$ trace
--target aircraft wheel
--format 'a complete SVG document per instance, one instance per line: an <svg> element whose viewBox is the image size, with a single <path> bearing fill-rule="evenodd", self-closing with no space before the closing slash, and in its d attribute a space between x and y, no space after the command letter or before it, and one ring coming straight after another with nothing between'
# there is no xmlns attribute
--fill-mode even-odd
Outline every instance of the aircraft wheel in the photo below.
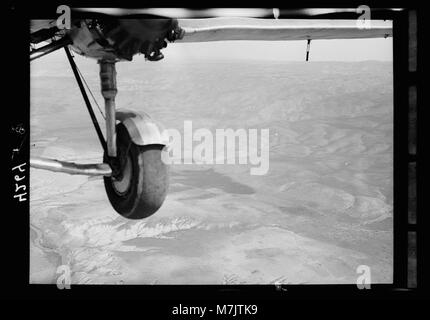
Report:
<svg viewBox="0 0 430 320"><path fill-rule="evenodd" d="M105 188L110 202L115 210L121 215L130 219L140 219L148 217L157 211L161 206L166 196L168 188L168 166L161 161L161 153L164 145L152 145L140 146L133 143L126 128L123 124L118 124L116 128L117 132L117 153L118 157L117 166L112 176L108 177L104 177Z"/></svg>

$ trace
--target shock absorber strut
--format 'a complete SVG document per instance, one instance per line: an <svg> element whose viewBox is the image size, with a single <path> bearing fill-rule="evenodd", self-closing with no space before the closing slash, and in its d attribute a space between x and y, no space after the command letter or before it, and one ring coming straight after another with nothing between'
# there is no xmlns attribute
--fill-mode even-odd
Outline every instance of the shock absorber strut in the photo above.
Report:
<svg viewBox="0 0 430 320"><path fill-rule="evenodd" d="M116 113L115 98L117 93L116 76L115 61L111 60L99 60L100 70L100 74L101 92L105 102L106 125L106 129L107 151L109 157L117 157L116 138Z"/></svg>

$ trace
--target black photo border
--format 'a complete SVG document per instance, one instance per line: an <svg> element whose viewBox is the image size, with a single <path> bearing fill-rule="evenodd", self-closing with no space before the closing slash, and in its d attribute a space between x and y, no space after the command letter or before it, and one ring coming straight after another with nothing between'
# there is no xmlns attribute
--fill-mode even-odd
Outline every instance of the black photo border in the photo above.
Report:
<svg viewBox="0 0 430 320"><path fill-rule="evenodd" d="M359 290L355 284L347 285L287 285L280 287L269 285L189 285L155 285L151 286L129 285L72 285L71 290L59 290L56 285L41 285L29 284L29 201L18 202L16 196L16 175L25 176L18 184L25 184L28 200L30 189L29 183L30 85L30 63L28 57L29 19L56 17L56 6L63 4L73 7L140 7L139 4L125 6L123 2L98 2L91 6L88 2L70 1L53 1L42 3L11 2L8 9L8 23L11 27L11 31L7 33L7 43L6 58L3 62L8 69L6 75L8 102L5 106L8 116L7 136L9 147L5 154L10 164L8 168L7 195L8 208L4 210L3 255L6 262L2 264L3 296L7 298L130 298L163 300L169 307L178 301L205 301L209 299L216 299L234 301L246 301L247 305L255 301L262 301L279 303L286 299L307 298L412 298L424 296L428 281L424 271L428 264L424 258L425 228L429 219L418 216L417 232L418 236L418 287L413 289L407 288L408 252L407 234L409 229L408 218L408 90L411 76L408 70L408 9L413 8L417 10L419 22L424 20L418 6L410 2L368 2L328 1L271 4L270 7L289 8L329 8L356 7L365 4L371 8L405 8L399 11L388 9L372 13L372 18L393 20L394 132L394 259L393 284L372 284L371 290ZM184 3L145 1L147 7L193 7ZM259 7L256 3L241 5L230 1L226 3L211 3L211 7ZM424 55L418 54L417 69L413 76L419 77ZM345 19L351 16L343 14L331 14L323 17L316 18ZM423 105L422 83L418 81L418 106ZM19 173L13 168L24 163L25 172ZM295 18L314 18L299 13ZM420 36L418 31L418 53L421 47ZM24 129L24 133L16 130L19 125ZM421 194L418 188L418 204ZM19 147L19 152L13 152Z"/></svg>

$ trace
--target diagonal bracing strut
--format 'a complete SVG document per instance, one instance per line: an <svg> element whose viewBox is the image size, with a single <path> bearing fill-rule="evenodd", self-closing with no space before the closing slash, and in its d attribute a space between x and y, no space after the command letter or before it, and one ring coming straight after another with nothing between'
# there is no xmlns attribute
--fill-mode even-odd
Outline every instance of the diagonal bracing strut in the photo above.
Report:
<svg viewBox="0 0 430 320"><path fill-rule="evenodd" d="M103 134L99 125L96 117L90 102L89 100L80 76L77 69L76 63L75 63L73 58L68 47L65 47L66 54L77 82L82 95L89 113L97 134L104 151L107 155L107 144L104 138Z"/></svg>

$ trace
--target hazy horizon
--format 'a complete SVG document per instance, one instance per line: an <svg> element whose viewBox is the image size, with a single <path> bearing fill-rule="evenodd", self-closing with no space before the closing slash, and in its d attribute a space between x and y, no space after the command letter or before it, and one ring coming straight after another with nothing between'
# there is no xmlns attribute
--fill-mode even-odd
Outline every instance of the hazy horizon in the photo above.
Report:
<svg viewBox="0 0 430 320"><path fill-rule="evenodd" d="M284 61L305 61L307 41L301 40L299 41L227 41L192 43L179 43L169 44L167 48L162 51L167 59L175 60L182 59L240 59ZM310 61L364 61L368 60L385 61L392 61L392 38L381 39L346 39L314 40L311 42L310 53Z"/></svg>

